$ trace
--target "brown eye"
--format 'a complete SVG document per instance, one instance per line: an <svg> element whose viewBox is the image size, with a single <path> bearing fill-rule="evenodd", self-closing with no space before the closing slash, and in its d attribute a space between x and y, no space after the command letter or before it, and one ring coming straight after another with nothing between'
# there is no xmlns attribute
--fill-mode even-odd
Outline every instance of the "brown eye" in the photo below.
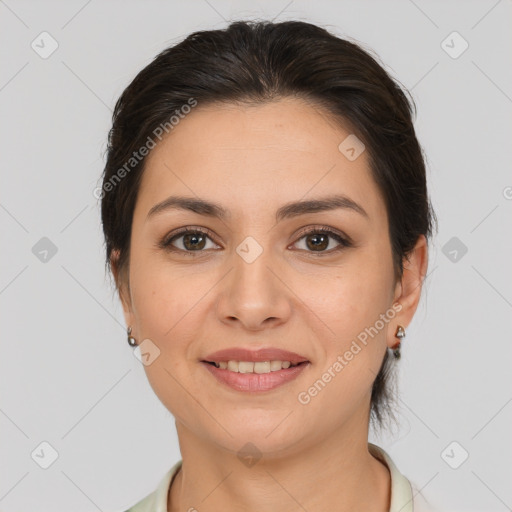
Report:
<svg viewBox="0 0 512 512"><path fill-rule="evenodd" d="M188 250L200 250L204 248L206 244L206 238L207 238L204 234L200 233L191 233L182 235L183 241L183 246Z"/></svg>
<svg viewBox="0 0 512 512"><path fill-rule="evenodd" d="M331 254L330 253L352 246L350 242L342 237L337 233L331 230L324 228L321 229L315 228L302 233L302 235L296 243L304 239L305 239L305 246L304 250L308 252L325 253ZM332 246L331 240L335 240L338 245L333 247Z"/></svg>
<svg viewBox="0 0 512 512"><path fill-rule="evenodd" d="M167 237L159 243L159 247L169 250L191 255L195 252L198 253L205 252L206 250L218 247L213 242L210 236L205 231L195 228L197 229L186 229ZM213 246L208 247L208 240Z"/></svg>
<svg viewBox="0 0 512 512"><path fill-rule="evenodd" d="M323 233L317 233L306 236L306 245L312 250L324 250L328 248L329 242L329 236Z"/></svg>

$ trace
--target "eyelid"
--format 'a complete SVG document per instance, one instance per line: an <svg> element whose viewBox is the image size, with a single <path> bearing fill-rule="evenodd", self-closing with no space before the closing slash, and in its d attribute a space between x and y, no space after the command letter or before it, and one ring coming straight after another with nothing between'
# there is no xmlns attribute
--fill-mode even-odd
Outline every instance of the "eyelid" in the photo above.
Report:
<svg viewBox="0 0 512 512"><path fill-rule="evenodd" d="M171 241L181 236L190 232L199 232L205 235L213 241L216 245L220 245L216 240L215 234L207 228L189 225L178 229L164 236L157 244L158 248L165 250L177 251L177 252L189 254L194 254L203 252L207 251L184 251L171 245Z"/></svg>
<svg viewBox="0 0 512 512"><path fill-rule="evenodd" d="M335 235L342 239L347 245L352 245L353 243L351 238L343 232L331 227L324 225L312 225L301 229L295 236L297 240L301 238L305 235L312 233L322 232L330 236Z"/></svg>

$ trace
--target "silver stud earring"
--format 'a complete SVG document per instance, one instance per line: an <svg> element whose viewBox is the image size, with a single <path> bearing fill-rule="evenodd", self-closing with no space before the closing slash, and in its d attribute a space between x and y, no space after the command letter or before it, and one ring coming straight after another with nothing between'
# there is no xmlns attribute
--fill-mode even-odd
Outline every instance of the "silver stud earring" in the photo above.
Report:
<svg viewBox="0 0 512 512"><path fill-rule="evenodd" d="M136 346L137 344L137 342L135 338L131 336L132 329L130 325L127 329L127 340L129 345L132 346Z"/></svg>
<svg viewBox="0 0 512 512"><path fill-rule="evenodd" d="M401 347L401 342L402 340L406 335L405 329L400 325L398 325L395 335L399 340L396 344L392 346L393 354L395 358L396 359L400 359L401 355L400 351Z"/></svg>

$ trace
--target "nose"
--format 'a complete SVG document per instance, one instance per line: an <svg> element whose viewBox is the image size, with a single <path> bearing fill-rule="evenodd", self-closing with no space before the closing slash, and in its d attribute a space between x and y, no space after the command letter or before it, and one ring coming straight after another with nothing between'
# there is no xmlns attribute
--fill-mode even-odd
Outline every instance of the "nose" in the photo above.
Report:
<svg viewBox="0 0 512 512"><path fill-rule="evenodd" d="M251 331L259 331L269 327L281 325L288 320L291 312L291 292L280 274L276 259L272 257L271 253L265 250L254 259L245 257L243 253L234 252L230 262L233 268L221 283L220 294L217 305L217 313L220 321L231 326L238 324L246 330Z"/></svg>

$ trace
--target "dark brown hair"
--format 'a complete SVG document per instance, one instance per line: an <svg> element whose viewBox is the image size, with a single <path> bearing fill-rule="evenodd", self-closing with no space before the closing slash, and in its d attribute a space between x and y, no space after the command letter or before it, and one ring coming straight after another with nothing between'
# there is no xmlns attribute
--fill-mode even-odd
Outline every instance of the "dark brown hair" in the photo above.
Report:
<svg viewBox="0 0 512 512"><path fill-rule="evenodd" d="M106 162L101 190L101 213L106 246L106 268L117 272L116 286L125 281L128 267L132 219L145 161L140 148L153 146L164 126L166 134L173 130L176 122L194 103L201 105L219 102L247 103L256 104L286 97L298 97L315 105L357 136L365 144L373 177L383 196L388 216L395 277L401 279L403 272L403 260L414 247L420 234L430 239L436 218L428 197L424 158L414 130L412 115L417 111L412 97L408 99L400 86L384 69L371 54L357 43L338 37L315 25L299 21L289 21L277 23L236 21L223 30L201 31L193 33L181 42L164 50L134 78L117 101L113 115L113 125L109 134ZM390 405L392 397L389 380L393 360L386 350L380 371L373 384L371 400L371 421L382 428L385 413L393 417ZM110 260L115 254L116 260L113 269Z"/></svg>

